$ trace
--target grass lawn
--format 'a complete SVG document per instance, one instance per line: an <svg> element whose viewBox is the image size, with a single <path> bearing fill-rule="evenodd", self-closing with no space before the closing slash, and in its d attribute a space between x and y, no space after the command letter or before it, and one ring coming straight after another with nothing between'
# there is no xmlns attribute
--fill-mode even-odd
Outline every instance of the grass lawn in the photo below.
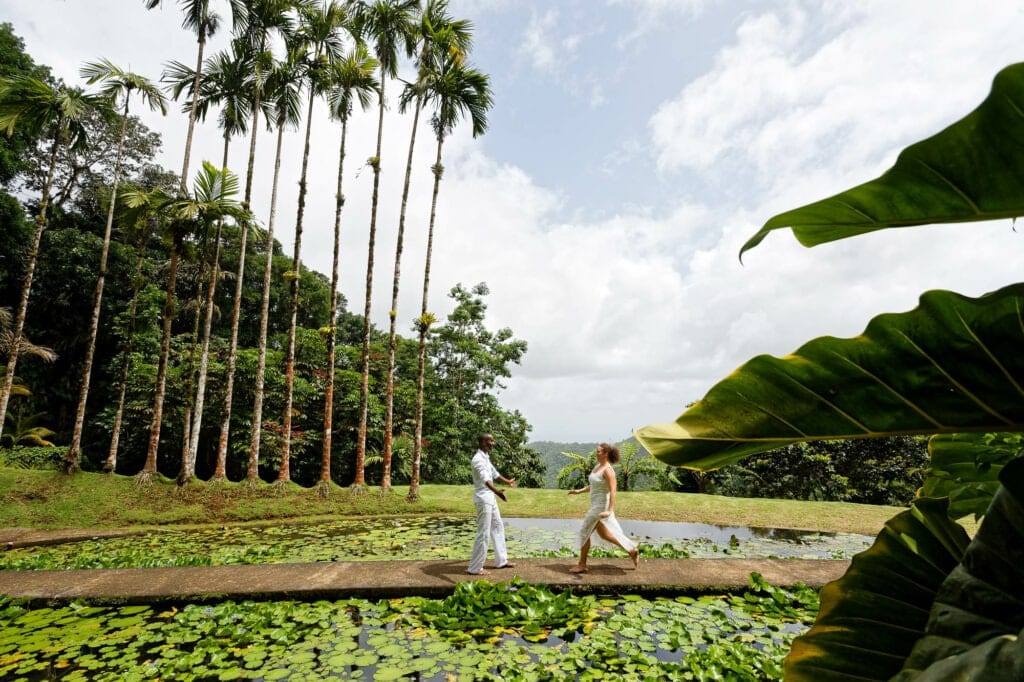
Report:
<svg viewBox="0 0 1024 682"><path fill-rule="evenodd" d="M52 471L0 469L0 528L79 529L141 528L170 525L183 526L360 516L435 514L473 515L472 486L421 485L421 501L412 504L406 500L407 487L396 486L384 497L377 487L362 495L354 495L347 489L334 486L325 500L314 490L291 484L279 488L263 482L252 488L243 483L210 484L199 480L179 489L172 480L160 477L141 487L129 476L81 473L71 477ZM646 491L619 493L615 512L621 518L859 533L873 536L902 508L845 503L733 498L708 495ZM505 517L582 517L586 510L586 496L570 496L560 489L513 489L501 509Z"/></svg>

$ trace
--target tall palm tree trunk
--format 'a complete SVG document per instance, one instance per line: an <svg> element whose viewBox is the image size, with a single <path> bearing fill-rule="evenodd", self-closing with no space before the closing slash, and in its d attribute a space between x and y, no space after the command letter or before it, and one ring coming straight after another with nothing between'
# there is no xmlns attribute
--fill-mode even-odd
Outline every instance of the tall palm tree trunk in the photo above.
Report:
<svg viewBox="0 0 1024 682"><path fill-rule="evenodd" d="M386 377L386 406L383 439L381 488L383 493L390 492L393 428L394 381L396 366L396 356L397 342L396 325L400 278L400 266L403 249L404 228L419 114L421 109L422 98L417 96L414 109L412 128L405 172L396 245L391 306L389 314L390 318L388 349L388 369Z"/></svg>
<svg viewBox="0 0 1024 682"><path fill-rule="evenodd" d="M105 227L104 237L100 255L99 272L94 292L92 313L90 323L89 336L83 365L77 409L72 439L64 458L64 466L66 473L73 473L79 470L80 447L84 425L84 420L90 385L91 372L97 338L112 230L113 219L119 181L122 155L128 120L129 99L126 95L115 159L114 176Z"/></svg>
<svg viewBox="0 0 1024 682"><path fill-rule="evenodd" d="M205 393L209 363L209 350L217 282L219 278L219 264L222 236L222 220L218 220L215 232L215 239L213 255L209 267L209 274L205 302L205 314L201 350L193 413L186 453L181 472L177 480L179 486L187 484L195 475L195 468L205 400ZM222 169L226 170L228 165L229 135L225 134Z"/></svg>
<svg viewBox="0 0 1024 682"><path fill-rule="evenodd" d="M129 318L125 346L122 351L123 359L118 384L118 399L112 429L111 442L104 468L104 473L114 473L117 465L120 435L124 412L128 376L131 364L131 355L134 338L138 300L142 279L143 258L145 251L145 234L141 238L133 284L133 291L129 311Z"/></svg>
<svg viewBox="0 0 1024 682"><path fill-rule="evenodd" d="M329 332L327 336L327 375L326 379L322 459L318 491L321 497L326 497L330 489L331 473L332 435L334 386L335 377L336 321L338 302L338 292L341 216L345 201L343 191L343 172L346 149L347 120L342 123L337 182L331 288L330 317Z"/></svg>
<svg viewBox="0 0 1024 682"><path fill-rule="evenodd" d="M385 73L382 68L381 73L379 100L379 115L376 148L376 155L373 160L374 175L371 208L371 217L369 229L363 329L361 386L359 407L360 417L355 466L355 475L351 490L358 495L365 491L365 461L369 395L371 311L377 211L379 196L379 188L384 110Z"/></svg>
<svg viewBox="0 0 1024 682"><path fill-rule="evenodd" d="M415 435L413 446L412 472L407 499L411 501L419 501L420 474L422 454L425 381L426 341L429 330L430 320L427 308L437 200L441 178L443 174L443 167L441 163L443 138L439 136L437 146L435 163L432 169L434 177L425 261L421 311L421 315L417 324L419 332L416 389Z"/></svg>
<svg viewBox="0 0 1024 682"><path fill-rule="evenodd" d="M311 83L309 95L303 157L300 178L293 255L292 278L290 284L290 298L291 302L289 331L285 371L285 403L283 421L284 440L282 448L282 465L276 482L281 483L290 481L290 457L292 413L296 336L301 260L301 244L307 184L308 165L313 108L315 93Z"/></svg>
<svg viewBox="0 0 1024 682"><path fill-rule="evenodd" d="M7 409L15 376L15 370L22 344L24 329L34 272L38 259L42 237L47 225L47 211L55 169L59 140L59 136L56 132L50 154L50 159L39 212L35 220L36 227L23 281L20 299L15 319L12 343L2 390L0 394L0 436L2 436ZM59 125L53 129L60 130Z"/></svg>
<svg viewBox="0 0 1024 682"><path fill-rule="evenodd" d="M237 361L238 334L244 278L249 220L245 220L241 226L239 241L239 258L234 297L226 375L224 401L221 418L220 435L218 441L215 470L211 481L222 481L226 479L226 462L233 397L233 387ZM257 89L253 110L252 131L250 141L246 181L243 203L243 208L247 211L251 210L251 196L259 116L260 97Z"/></svg>
<svg viewBox="0 0 1024 682"><path fill-rule="evenodd" d="M274 233L279 174L280 172L284 126L280 125L278 129L271 197L266 238L267 240L263 287L254 394L254 403L246 479L250 485L254 485L258 478L258 464L262 431L262 417L265 392L265 376L270 294L272 279Z"/></svg>
<svg viewBox="0 0 1024 682"><path fill-rule="evenodd" d="M198 106L204 53L206 41L206 32L205 23L201 22L197 39L198 46L197 51L197 59L192 88L192 99L186 138L180 184L181 194L188 194L187 181L190 162L191 148L193 142L195 125L198 117Z"/></svg>
<svg viewBox="0 0 1024 682"><path fill-rule="evenodd" d="M174 316L175 302L175 291L179 256L183 238L179 235L175 235L169 260L167 289L163 313L163 322L161 346L158 364L153 412L146 458L143 469L137 476L137 483L148 483L157 471L157 458L162 420L170 351L171 329Z"/></svg>

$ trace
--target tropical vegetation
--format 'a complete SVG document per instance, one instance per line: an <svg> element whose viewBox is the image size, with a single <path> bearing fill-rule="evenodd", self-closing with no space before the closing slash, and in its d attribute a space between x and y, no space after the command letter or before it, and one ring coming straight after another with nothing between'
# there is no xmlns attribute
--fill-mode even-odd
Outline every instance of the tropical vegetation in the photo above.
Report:
<svg viewBox="0 0 1024 682"><path fill-rule="evenodd" d="M496 396L527 348L509 329L491 330L486 321L487 284L448 283L453 312L444 320L428 312L429 246L422 309L409 326L416 339L398 334L399 313L392 309L389 332L379 330L369 321L377 205L393 198L379 194L380 123L406 59L417 75L395 99L412 122L410 165L420 112L429 112L436 137L434 205L429 216L406 215L408 176L401 200L401 224L434 233L442 143L464 117L482 135L491 101L488 77L470 66L472 24L451 16L444 0L413 1L189 0L171 5L143 0L153 11L182 12L182 26L196 35L197 51L185 61L170 59L157 81L100 57L82 66L83 86L62 82L33 62L9 24L0 27L0 222L5 238L0 246L0 445L67 444L63 468L137 475L140 483L171 475L183 486L198 479L295 482L326 494L335 486L376 484L386 493L394 480L410 484L406 495L417 500L420 482L461 483L469 481L468 454L480 430L496 433L506 472L525 486L540 485L543 472L537 454L526 445L530 425L520 413L503 409ZM341 257L343 177L360 171L357 164L345 164L347 127L360 110L376 103L378 135L370 225L346 228L369 231L365 309L356 315L338 290L339 269L358 267L357 255ZM308 186L309 131L323 124L314 101L323 98L340 137L336 194L311 197ZM161 139L133 113L139 104L162 112L176 99L189 122L180 174L160 168L155 161ZM329 202L335 209L333 270L326 276L308 270L303 262L304 211L311 201ZM291 255L286 257L274 235L278 187L299 184ZM297 178L281 178L282 132L300 126L305 143L302 170ZM196 128L216 124L224 139L221 159L196 161L191 148ZM269 215L252 213L252 179L260 174L274 177ZM261 126L275 133L274 155L257 163ZM241 173L232 165L228 151L239 136L249 141ZM230 31L229 48L211 53L209 39ZM393 290L397 297L402 241L395 255Z"/></svg>
<svg viewBox="0 0 1024 682"><path fill-rule="evenodd" d="M869 550L855 558L846 576L821 591L821 610L814 628L796 640L786 660L786 679L799 680L1017 680L1024 676L1021 556L1021 501L1024 497L1024 461L1021 457L1024 426L1024 361L1020 351L1024 333L1024 284L1016 283L975 299L947 291L926 291L914 311L876 316L861 335L853 339L818 338L783 358L756 356L714 387L673 423L643 427L636 436L659 460L704 472L802 441L930 434L928 475L911 509L892 518ZM1024 157L1024 126L1020 114L1024 93L1024 64L1013 64L996 75L990 95L970 114L937 134L902 151L893 167L880 177L829 198L774 216L740 250L756 247L770 232L788 227L802 244L811 246L887 228L1011 218L1024 214L1021 161ZM985 517L972 541L954 519L971 514Z"/></svg>

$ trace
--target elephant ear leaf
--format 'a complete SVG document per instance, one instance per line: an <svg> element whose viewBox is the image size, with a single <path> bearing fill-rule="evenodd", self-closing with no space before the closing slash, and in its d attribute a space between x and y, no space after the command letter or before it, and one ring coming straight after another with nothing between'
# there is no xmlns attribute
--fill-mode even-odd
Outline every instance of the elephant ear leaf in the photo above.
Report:
<svg viewBox="0 0 1024 682"><path fill-rule="evenodd" d="M847 339L824 337L812 340L787 357L757 356L711 388L706 395L672 423L642 427L635 436L648 451L667 464L702 470L718 469L750 455L801 441L883 437L892 435L1024 431L1024 311L1024 284L1015 284L975 299L946 291L929 291L921 296L919 307L909 312L876 316L860 336Z"/></svg>
<svg viewBox="0 0 1024 682"><path fill-rule="evenodd" d="M924 637L916 643L900 674L892 679L897 682L934 682L951 679L993 682L1010 682L1024 679L1024 644L1020 638L1024 623L1024 602L1020 598L1020 587L1024 582L1024 459L1018 458L1006 465L999 476L1002 484L963 559L941 585L931 610Z"/></svg>
<svg viewBox="0 0 1024 682"><path fill-rule="evenodd" d="M999 476L1004 466L1020 454L1024 445L1024 433L971 433L935 435L929 441L928 448L931 462L926 480L920 492L922 497L948 497L950 501L950 517L956 519L972 514L977 520L985 514L1000 484Z"/></svg>
<svg viewBox="0 0 1024 682"><path fill-rule="evenodd" d="M854 557L845 575L822 588L818 617L810 631L795 639L784 663L784 678L789 682L835 682L886 680L897 674L916 643L924 634L930 608L943 581L956 566L969 542L966 532L947 516L948 500L919 498L910 509L889 520L870 548Z"/></svg>
<svg viewBox="0 0 1024 682"><path fill-rule="evenodd" d="M901 152L894 166L878 178L831 197L775 216L742 246L740 255L757 245L773 230L789 227L802 245L812 246L886 228L1010 218L1024 215L1024 195L1020 191L1019 179L1024 175L1024 129L1021 125L1021 113L1024 109L1024 62L1005 67L995 78L990 94L973 112L935 135L908 147Z"/></svg>

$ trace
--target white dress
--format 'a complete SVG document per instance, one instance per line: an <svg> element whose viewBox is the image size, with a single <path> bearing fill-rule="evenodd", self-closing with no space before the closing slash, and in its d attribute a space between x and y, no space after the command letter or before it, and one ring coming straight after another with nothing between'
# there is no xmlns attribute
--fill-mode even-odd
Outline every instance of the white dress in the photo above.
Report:
<svg viewBox="0 0 1024 682"><path fill-rule="evenodd" d="M603 524L613 537L617 539L626 551L630 552L637 547L637 543L625 535L613 512L607 517L602 519L600 515L607 509L610 488L602 470L589 474L588 480L590 487L590 508L585 516L577 541L576 548L578 552L589 538L591 545L610 549L617 546L606 541L597 534L596 529L599 523Z"/></svg>

